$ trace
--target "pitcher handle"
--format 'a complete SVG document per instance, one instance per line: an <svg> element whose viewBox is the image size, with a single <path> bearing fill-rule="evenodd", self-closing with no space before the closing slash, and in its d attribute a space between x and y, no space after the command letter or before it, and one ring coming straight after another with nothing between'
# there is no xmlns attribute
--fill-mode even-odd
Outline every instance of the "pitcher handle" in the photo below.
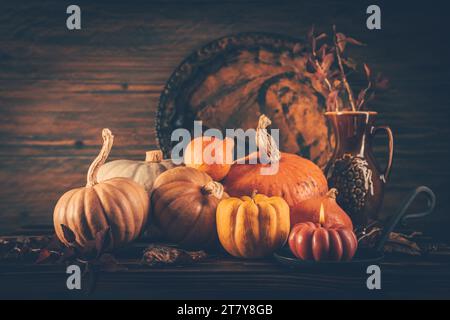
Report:
<svg viewBox="0 0 450 320"><path fill-rule="evenodd" d="M389 158L385 169L384 170L381 175L381 178L385 183L389 177L390 174L393 161L394 141L393 135L392 131L389 126L377 126L372 129L372 135L375 136L378 132L383 131L385 131L388 137Z"/></svg>
<svg viewBox="0 0 450 320"><path fill-rule="evenodd" d="M399 222L403 224L407 219L417 218L424 217L430 214L434 211L436 204L436 196L433 191L429 188L425 186L419 186L412 191L400 206L398 211L391 217L384 227L376 248L377 248L377 251L382 251L386 242L389 238L390 234L398 224ZM424 194L427 198L427 208L425 211L406 214L411 205L420 194Z"/></svg>

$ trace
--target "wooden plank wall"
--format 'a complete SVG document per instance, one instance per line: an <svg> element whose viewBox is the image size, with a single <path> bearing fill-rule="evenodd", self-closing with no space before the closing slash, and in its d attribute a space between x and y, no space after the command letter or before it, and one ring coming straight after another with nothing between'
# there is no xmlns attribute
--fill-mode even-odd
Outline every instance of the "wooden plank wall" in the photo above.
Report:
<svg viewBox="0 0 450 320"><path fill-rule="evenodd" d="M9 232L25 224L50 224L53 206L60 195L67 189L84 184L86 169L99 149L101 128L110 127L116 137L111 159L126 158L141 159L145 150L155 146L154 116L160 92L173 70L191 51L216 38L230 34L249 31L275 32L301 37L313 23L320 30L329 30L333 22L344 32L367 43L367 47L353 50L354 55L390 77L392 89L372 105L380 114L379 124L388 124L393 128L396 139L396 158L386 200L385 215L391 212L399 205L399 201L414 185L427 184L438 194L438 209L435 214L419 225L446 236L445 223L449 221L448 189L450 149L449 128L450 104L450 65L448 59L450 52L443 2L414 4L404 1L379 2L382 9L382 31L369 31L365 26L367 2L361 1L334 1L330 0L300 1L230 1L111 1L105 2L75 1L82 8L82 31L68 31L65 25L67 1L53 0L49 1L0 1L0 182L0 232ZM379 138L376 149L379 158L383 158L385 139Z"/></svg>

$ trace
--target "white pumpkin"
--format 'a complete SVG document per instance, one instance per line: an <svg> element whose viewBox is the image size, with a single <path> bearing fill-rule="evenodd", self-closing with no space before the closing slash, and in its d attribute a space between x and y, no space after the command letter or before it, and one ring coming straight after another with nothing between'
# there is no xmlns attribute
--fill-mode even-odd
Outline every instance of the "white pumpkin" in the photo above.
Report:
<svg viewBox="0 0 450 320"><path fill-rule="evenodd" d="M170 159L163 159L163 155L161 150L147 151L145 161L121 160L117 160L109 162L101 166L98 172L98 181L104 181L113 178L123 177L124 178L130 178L143 186L150 196L153 188L153 184L155 180L160 174L169 169L176 167Z"/></svg>

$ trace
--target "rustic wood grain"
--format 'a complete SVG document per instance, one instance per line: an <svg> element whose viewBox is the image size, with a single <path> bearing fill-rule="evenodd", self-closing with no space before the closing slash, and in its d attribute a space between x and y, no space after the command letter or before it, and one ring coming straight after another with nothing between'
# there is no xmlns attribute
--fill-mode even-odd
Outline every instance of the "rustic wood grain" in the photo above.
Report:
<svg viewBox="0 0 450 320"><path fill-rule="evenodd" d="M64 267L56 265L28 265L24 264L0 265L0 280L3 285L0 289L0 297L9 298L46 298L61 299L66 298L175 299L249 299L346 298L449 298L449 262L426 262L390 259L380 264L383 271L383 290L379 292L367 290L366 284L367 276L365 268L334 270L310 270L292 269L279 265L273 259L245 260L219 256L210 258L202 262L181 266L147 267L141 265L138 260L127 259L119 261L129 270L118 272L103 272L98 274L96 286L91 294L87 293L87 278L83 279L81 292L68 291L65 286L66 276Z"/></svg>
<svg viewBox="0 0 450 320"><path fill-rule="evenodd" d="M117 137L111 158L141 158L146 150L156 146L154 123L159 95L172 72L183 59L194 50L215 39L226 35L248 31L281 33L296 37L304 35L312 23L321 31L336 23L341 30L369 44L353 51L356 59L367 61L373 69L381 71L390 78L392 89L372 105L381 114L378 123L391 125L396 138L396 155L390 183L387 192L385 214L392 212L399 205L399 199L415 186L422 184L428 185L437 193L438 205L435 215L419 225L443 237L449 237L445 225L450 222L447 186L450 174L450 115L449 64L450 46L447 40L444 4L414 4L401 1L395 3L381 2L383 22L381 31L370 31L365 28L365 2L309 1L196 1L191 3L182 1L161 1L111 2L107 5L78 0L82 9L83 23L81 31L69 32L65 27L65 1L48 0L44 1L2 1L0 8L0 122L0 232L9 232L24 224L37 223L50 224L53 204L66 189L83 184L86 168L99 149L101 128L109 127ZM383 160L385 139L381 137L377 140L376 154Z"/></svg>

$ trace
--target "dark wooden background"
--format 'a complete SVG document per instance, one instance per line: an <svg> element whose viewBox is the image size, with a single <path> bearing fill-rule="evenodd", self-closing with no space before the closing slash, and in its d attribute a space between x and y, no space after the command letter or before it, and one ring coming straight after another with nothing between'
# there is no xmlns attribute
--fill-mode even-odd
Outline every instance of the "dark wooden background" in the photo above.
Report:
<svg viewBox="0 0 450 320"><path fill-rule="evenodd" d="M231 0L209 1L109 1L101 2L74 1L82 8L82 31L66 30L66 8L72 1L2 1L0 8L0 233L12 232L21 226L32 224L51 224L52 209L59 196L69 188L84 185L85 173L90 162L99 150L101 128L109 127L116 137L111 159L125 158L142 159L145 150L155 146L154 116L160 93L171 72L190 52L216 38L235 33L250 31L274 32L303 37L313 23L320 30L328 30L334 22L344 32L367 43L367 47L353 50L353 54L390 78L392 88L371 106L380 113L379 124L389 124L394 131L396 140L396 158L385 204L384 215L391 213L410 189L421 184L429 185L438 195L438 206L434 215L416 224L439 237L448 237L446 224L450 222L448 181L450 177L450 73L448 31L444 2L437 1L414 4L408 1L377 2L382 7L382 30L372 31L365 28L367 1L306 1L235 1ZM382 162L386 140L379 138L376 150Z"/></svg>

